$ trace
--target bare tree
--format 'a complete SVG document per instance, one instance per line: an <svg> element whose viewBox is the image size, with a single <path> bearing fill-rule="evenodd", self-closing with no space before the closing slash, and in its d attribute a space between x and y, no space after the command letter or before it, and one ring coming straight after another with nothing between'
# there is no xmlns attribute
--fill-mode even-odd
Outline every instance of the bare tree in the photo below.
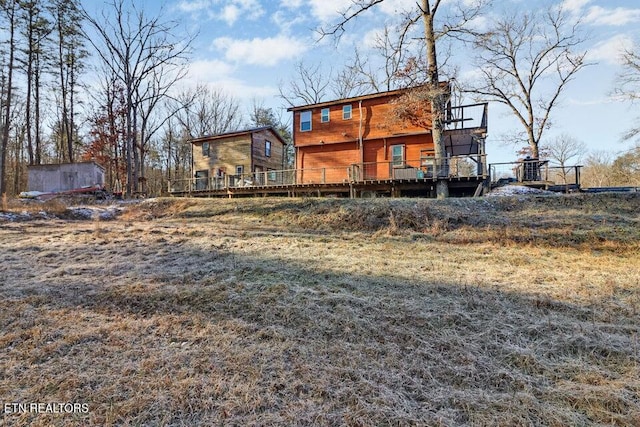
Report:
<svg viewBox="0 0 640 427"><path fill-rule="evenodd" d="M127 194L131 195L137 188L141 173L140 156L138 138L139 127L138 120L138 109L136 93L144 91L143 86L159 72L166 76L172 73L179 74L186 61L193 37L178 38L174 33L179 25L176 21L162 21L162 13L155 17L149 17L135 6L135 1L125 6L125 0L113 0L97 19L84 10L84 17L98 36L88 38L105 67L121 82L125 90L126 108L126 138Z"/></svg>
<svg viewBox="0 0 640 427"><path fill-rule="evenodd" d="M320 63L314 66L308 65L301 61L295 64L295 68L294 75L286 86L282 81L279 85L279 95L290 107L303 104L315 104L324 101L328 93L332 81L330 72L328 75L322 72Z"/></svg>
<svg viewBox="0 0 640 427"><path fill-rule="evenodd" d="M468 25L470 21L477 17L488 2L484 0L464 1L457 1L452 5L441 0L419 0L416 8L400 14L401 20L398 33L400 35L398 41L393 48L401 52L404 48L406 41L411 40L414 35L411 31L421 22L421 31L425 45L425 58L416 58L416 66L426 72L424 80L429 91L428 102L432 116L431 127L436 161L441 165L444 161L446 154L443 136L444 126L448 96L447 92L442 90L436 42L443 37L463 38L472 33ZM345 31L347 25L366 12L375 8L386 0L353 0L350 5L341 12L341 17L334 25L319 30L321 37L332 36L339 38ZM436 191L438 199L448 197L448 183L446 179L438 179L436 186ZM440 21L435 19L441 17L445 18Z"/></svg>
<svg viewBox="0 0 640 427"><path fill-rule="evenodd" d="M139 132L139 137L136 149L137 154L134 158L135 165L142 172L146 171L147 161L147 156L151 148L153 138L164 126L172 115L177 114L177 110L172 111L162 110L158 113L159 108L161 101L169 96L169 90L180 80L184 77L187 68L172 70L168 74L166 69L162 67L151 69L147 79L135 88L135 104L137 109L137 113L140 119ZM146 180L142 179L140 191L146 192Z"/></svg>
<svg viewBox="0 0 640 427"><path fill-rule="evenodd" d="M612 165L614 178L616 185L629 186L629 185L636 186L640 185L640 144L636 144L635 146L620 155L614 160Z"/></svg>
<svg viewBox="0 0 640 427"><path fill-rule="evenodd" d="M17 0L4 0L0 2L0 9L1 17L7 26L8 40L7 39L8 51L8 59L6 59L6 69L2 68L2 81L0 87L3 89L0 96L2 107L0 123L2 130L0 145L0 196L7 192L7 152L10 134L12 107L13 75L15 63L16 43L16 16L18 4Z"/></svg>
<svg viewBox="0 0 640 427"><path fill-rule="evenodd" d="M175 111L175 119L188 139L209 135L213 135L236 130L242 127L244 121L240 108L239 102L233 97L219 89L213 89L200 83L196 88L183 90L169 103L169 109Z"/></svg>
<svg viewBox="0 0 640 427"><path fill-rule="evenodd" d="M53 0L49 7L54 23L56 51L53 55L58 83L54 88L58 101L58 122L59 130L58 135L61 158L71 162L75 161L75 147L79 140L77 132L76 114L77 92L80 86L79 81L81 74L85 67L85 60L88 54L85 48L86 40L82 33L82 23L83 17L81 8L78 0Z"/></svg>
<svg viewBox="0 0 640 427"><path fill-rule="evenodd" d="M23 64L25 69L26 84L25 107L25 114L27 149L30 165L39 164L41 160L40 104L41 79L43 71L43 59L46 55L45 47L47 37L51 31L51 24L45 16L39 2L31 0L21 2L21 12L22 30L25 43Z"/></svg>
<svg viewBox="0 0 640 427"><path fill-rule="evenodd" d="M576 162L580 162L587 150L586 144L570 135L566 134L561 134L543 147L547 158L551 160L560 166L565 166L571 161Z"/></svg>
<svg viewBox="0 0 640 427"><path fill-rule="evenodd" d="M424 59L424 41L412 39L407 40L406 33L406 28L394 28L389 24L385 24L382 30L375 35L372 41L372 48L374 55L369 55L364 58L358 48L355 49L353 59L345 68L354 76L354 84L363 88L361 92L379 92L388 91L402 87L410 87L426 83L426 65Z"/></svg>
<svg viewBox="0 0 640 427"><path fill-rule="evenodd" d="M491 30L476 37L474 44L477 55L475 62L481 78L468 90L484 100L494 101L506 105L517 118L523 129L522 141L527 143L532 157L540 158L539 145L544 132L551 124L551 114L557 105L561 94L577 73L587 65L585 58L586 52L579 49L583 41L579 31L580 22L572 22L566 12L561 8L556 7L546 11L525 12L517 11L511 15L499 16L491 26Z"/></svg>
<svg viewBox="0 0 640 427"><path fill-rule="evenodd" d="M623 70L618 77L618 85L614 92L622 97L622 99L629 101L633 104L640 102L640 52L638 52L638 43L631 49L625 50L622 56L623 64ZM628 140L640 135L640 116L638 122L623 135L623 139Z"/></svg>
<svg viewBox="0 0 640 427"><path fill-rule="evenodd" d="M574 163L574 167L576 162L580 162L587 150L586 144L583 142L567 134L563 134L558 136L542 148L545 152L547 158L560 167L559 175L565 185L567 182L567 177L570 172L569 168L571 167L570 162Z"/></svg>
<svg viewBox="0 0 640 427"><path fill-rule="evenodd" d="M331 80L331 94L338 99L344 99L362 95L368 92L365 84L358 69L354 66L346 65L339 71L336 74Z"/></svg>
<svg viewBox="0 0 640 427"><path fill-rule="evenodd" d="M582 187L605 187L614 185L613 176L613 170L612 166L613 162L612 157L610 152L601 150L592 152L586 157L584 166L581 173L581 183Z"/></svg>

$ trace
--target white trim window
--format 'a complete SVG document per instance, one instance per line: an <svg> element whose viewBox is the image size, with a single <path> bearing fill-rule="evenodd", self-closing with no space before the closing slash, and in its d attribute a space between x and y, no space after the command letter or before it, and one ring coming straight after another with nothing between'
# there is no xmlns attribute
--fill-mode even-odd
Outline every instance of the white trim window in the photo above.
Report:
<svg viewBox="0 0 640 427"><path fill-rule="evenodd" d="M348 120L352 119L352 105L344 105L343 108L343 120Z"/></svg>
<svg viewBox="0 0 640 427"><path fill-rule="evenodd" d="M311 131L312 129L312 113L309 109L308 111L302 111L300 114L300 131L303 132Z"/></svg>
<svg viewBox="0 0 640 427"><path fill-rule="evenodd" d="M404 144L399 145L391 145L391 151L392 167L403 167L405 160L405 148Z"/></svg>
<svg viewBox="0 0 640 427"><path fill-rule="evenodd" d="M330 121L330 108L323 108L321 111L321 121L322 123L326 123Z"/></svg>
<svg viewBox="0 0 640 427"><path fill-rule="evenodd" d="M238 176L243 175L244 171L244 166L242 165L236 165L236 175Z"/></svg>

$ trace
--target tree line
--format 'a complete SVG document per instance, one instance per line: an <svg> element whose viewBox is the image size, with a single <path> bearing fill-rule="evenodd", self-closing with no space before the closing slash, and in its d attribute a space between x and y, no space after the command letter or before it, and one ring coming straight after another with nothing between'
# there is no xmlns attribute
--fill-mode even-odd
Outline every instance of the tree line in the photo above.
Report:
<svg viewBox="0 0 640 427"><path fill-rule="evenodd" d="M12 195L26 188L26 166L93 159L106 168L108 188L122 188L128 195L139 191L159 195L168 179L190 178L190 138L236 130L245 126L273 125L290 141L291 130L277 113L255 100L247 115L233 95L203 85L180 90L196 35L183 31L177 21L167 18L163 10L152 16L131 0L110 0L98 12L87 11L79 0L0 0L0 23L4 29L0 46L0 193ZM443 128L447 118L446 104L457 96L504 104L518 120L521 129L512 136L534 157L545 157L554 143L544 138L552 123L551 117L565 89L582 69L588 66L581 23L557 5L543 12L486 13L492 6L491 0L420 0L412 10L398 12L396 23L387 25L374 37L372 53L364 55L358 48L339 70L326 73L318 65L297 63L290 81L279 85L279 95L287 105L301 105L406 87L420 87L423 93L411 94L405 105L416 100L429 105L434 118L424 125L432 132L437 157L444 157ZM332 38L337 42L366 13L374 13L386 0L357 0L344 7L338 20L317 30L320 38ZM615 93L629 102L637 102L640 63L637 51L631 50L624 53L625 64ZM460 82L455 53L461 45L474 54L469 58L479 73L468 81ZM606 165L608 160L594 154L584 159L586 168ZM446 181L437 184L439 197L447 196ZM639 126L628 130L627 138L637 138ZM444 90L441 81L455 82L454 90ZM610 158L610 166L634 163ZM483 28L476 26L479 16L487 17ZM620 157L633 157L637 150L631 150Z"/></svg>
<svg viewBox="0 0 640 427"><path fill-rule="evenodd" d="M105 167L108 189L120 188L128 194L143 192L159 194L168 179L188 178L190 173L190 150L188 138L236 130L244 126L274 125L287 137L289 130L277 114L255 101L247 115L237 99L221 90L212 89L204 85L179 89L178 84L185 77L195 35L184 32L177 21L166 18L164 9L151 16L132 0L112 0L96 13L85 10L80 0L0 0L0 24L8 30L0 45L0 91L2 108L0 154L0 194L15 195L26 188L26 170L29 165L94 160Z"/></svg>

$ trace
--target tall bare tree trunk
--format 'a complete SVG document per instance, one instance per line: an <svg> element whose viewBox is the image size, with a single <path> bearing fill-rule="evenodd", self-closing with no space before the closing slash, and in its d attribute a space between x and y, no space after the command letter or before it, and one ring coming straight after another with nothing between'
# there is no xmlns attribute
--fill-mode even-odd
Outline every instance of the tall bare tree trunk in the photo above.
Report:
<svg viewBox="0 0 640 427"><path fill-rule="evenodd" d="M36 64L36 68L34 76L35 95L34 102L35 136L35 156L34 161L36 165L42 164L42 149L41 138L40 115L40 58L38 57Z"/></svg>
<svg viewBox="0 0 640 427"><path fill-rule="evenodd" d="M35 162L35 157L32 134L32 126L31 109L33 73L34 51L34 18L32 10L28 10L27 36L27 41L28 45L27 50L27 78L25 115L26 117L26 128L27 148L29 160L29 165L33 165Z"/></svg>
<svg viewBox="0 0 640 427"><path fill-rule="evenodd" d="M434 13L441 1L437 0L432 11L429 0L423 0L421 4L425 35L427 54L429 83L431 94L432 130L432 135L437 166L436 170L438 178L436 182L436 194L438 199L447 198L449 195L448 182L446 178L446 154L443 135L443 121L447 94L440 88L435 35L433 20Z"/></svg>
<svg viewBox="0 0 640 427"><path fill-rule="evenodd" d="M15 14L16 2L12 1L5 5L7 18L9 26L9 60L7 65L6 96L4 100L2 139L0 143L0 195L4 195L7 191L7 169L6 164L9 135L11 116L12 88L13 84L13 74L15 50Z"/></svg>

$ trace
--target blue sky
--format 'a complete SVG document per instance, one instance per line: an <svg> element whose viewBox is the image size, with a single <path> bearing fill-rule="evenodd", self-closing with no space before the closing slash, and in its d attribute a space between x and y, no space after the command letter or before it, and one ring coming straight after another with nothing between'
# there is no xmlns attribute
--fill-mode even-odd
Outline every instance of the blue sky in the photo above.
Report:
<svg viewBox="0 0 640 427"><path fill-rule="evenodd" d="M277 97L279 83L286 83L294 76L293 67L299 60L311 65L320 64L326 69L338 69L351 57L355 45L366 55L371 44L371 37L387 22L391 22L401 9L415 8L416 0L386 0L372 13L367 14L350 26L337 47L332 39L319 40L315 28L336 21L338 11L347 4L347 0L167 0L164 6L167 17L180 20L189 31L198 31L193 59L186 84L205 83L224 90L238 99L248 109L254 98L273 108L283 108L283 101ZM493 0L497 7L539 8L544 5L561 3L576 16L581 16L588 39L584 46L588 51L588 59L596 64L583 70L569 86L553 116L554 126L545 134L549 138L565 133L585 142L591 150L604 150L616 153L629 149L632 144L620 142L620 136L640 115L637 107L616 101L610 94L614 86L616 73L620 71L620 53L622 48L630 48L634 40L640 43L640 2L636 0L561 0L556 1L506 0ZM518 126L510 114L493 103L490 108L488 148L491 162L515 160L514 148L499 142L508 131ZM139 1L146 8L157 8L156 1ZM462 67L460 76L473 71Z"/></svg>

